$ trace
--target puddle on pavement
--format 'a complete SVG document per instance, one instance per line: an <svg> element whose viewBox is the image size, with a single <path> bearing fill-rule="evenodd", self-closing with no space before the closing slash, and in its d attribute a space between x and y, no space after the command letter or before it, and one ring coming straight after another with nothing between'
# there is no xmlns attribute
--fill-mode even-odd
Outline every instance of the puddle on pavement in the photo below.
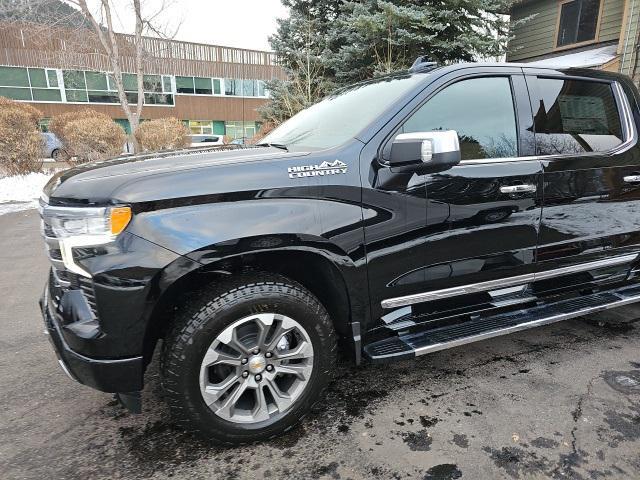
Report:
<svg viewBox="0 0 640 480"><path fill-rule="evenodd" d="M610 371L604 372L604 380L610 387L617 391L627 395L634 394L640 394L640 370L634 370L630 371Z"/></svg>

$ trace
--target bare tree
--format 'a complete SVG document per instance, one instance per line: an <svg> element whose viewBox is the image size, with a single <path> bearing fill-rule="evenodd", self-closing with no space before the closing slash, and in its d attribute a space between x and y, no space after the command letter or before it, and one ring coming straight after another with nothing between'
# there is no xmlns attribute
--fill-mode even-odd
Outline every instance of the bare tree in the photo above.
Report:
<svg viewBox="0 0 640 480"><path fill-rule="evenodd" d="M142 113L144 102L144 44L143 33L149 32L162 37L174 36L178 29L168 36L165 28L153 23L161 13L167 9L167 2L162 2L156 12L143 18L141 0L132 0L132 5L135 17L133 40L135 50L134 55L135 72L137 80L137 102L132 106L126 94L123 78L122 57L120 49L121 39L115 30L113 12L114 8L113 0L99 0L99 11L96 15L91 10L86 0L67 0L67 3L78 7L84 16L89 22L102 47L110 65L118 94L119 101L123 111L129 122L132 133L137 129ZM133 134L131 138L137 150L137 142Z"/></svg>
<svg viewBox="0 0 640 480"><path fill-rule="evenodd" d="M79 54L90 52L103 57L102 65L106 65L113 80L120 105L130 125L133 134L139 124L144 105L144 74L149 72L151 66L161 60L145 50L146 35L168 39L173 38L179 29L180 22L162 23L163 14L165 19L177 0L164 0L158 3L144 0L0 0L0 22L6 26L15 25L20 27L20 35L36 42L56 43L64 41L64 52L59 52L58 59L65 68L87 68L84 64L78 63ZM117 31L119 22L117 12L126 2L134 13L134 34L127 35ZM127 96L123 76L124 71L136 74L136 95L132 98ZM131 139L137 151L136 138L132 135Z"/></svg>

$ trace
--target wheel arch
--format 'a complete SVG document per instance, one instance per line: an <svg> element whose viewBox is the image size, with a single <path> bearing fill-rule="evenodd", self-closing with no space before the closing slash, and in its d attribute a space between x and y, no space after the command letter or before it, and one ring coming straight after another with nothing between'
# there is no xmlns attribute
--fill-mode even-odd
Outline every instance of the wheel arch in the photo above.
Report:
<svg viewBox="0 0 640 480"><path fill-rule="evenodd" d="M351 323L353 318L365 314L364 301L354 290L350 277L356 276L354 264L343 257L338 265L335 253L316 249L300 247L293 248L244 252L193 268L186 268L183 275L176 277L174 268L166 268L158 283L166 285L147 313L148 318L143 347L144 362L149 363L158 340L164 337L172 325L175 314L192 296L216 283L221 283L235 274L248 271L278 273L300 284L314 295L324 305L328 312L341 343L349 345L353 337Z"/></svg>

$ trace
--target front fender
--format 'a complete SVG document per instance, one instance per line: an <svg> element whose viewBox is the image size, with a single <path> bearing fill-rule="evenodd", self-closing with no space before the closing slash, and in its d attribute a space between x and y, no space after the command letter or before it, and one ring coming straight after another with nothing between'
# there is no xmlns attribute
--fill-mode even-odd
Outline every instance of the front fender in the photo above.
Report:
<svg viewBox="0 0 640 480"><path fill-rule="evenodd" d="M364 246L362 210L356 190L344 186L329 196L340 200L328 198L271 198L263 195L253 199L166 208L137 214L128 229L132 233L164 247L201 265L204 270L231 270L235 267L251 263L251 256L277 254L280 262L299 261L301 252L321 256L335 267L343 278L349 300L352 318L362 321L368 316L368 292ZM175 270L170 276L175 279ZM184 275L191 273L185 269Z"/></svg>

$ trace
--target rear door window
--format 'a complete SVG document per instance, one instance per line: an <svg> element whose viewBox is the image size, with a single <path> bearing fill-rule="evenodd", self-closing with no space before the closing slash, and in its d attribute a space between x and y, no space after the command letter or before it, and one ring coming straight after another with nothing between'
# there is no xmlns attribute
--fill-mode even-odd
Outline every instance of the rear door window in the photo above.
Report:
<svg viewBox="0 0 640 480"><path fill-rule="evenodd" d="M591 152L605 152L623 143L622 125L611 84L584 80L569 80L546 78L537 78L539 96L537 113L534 118L537 154L542 155L575 154Z"/></svg>

